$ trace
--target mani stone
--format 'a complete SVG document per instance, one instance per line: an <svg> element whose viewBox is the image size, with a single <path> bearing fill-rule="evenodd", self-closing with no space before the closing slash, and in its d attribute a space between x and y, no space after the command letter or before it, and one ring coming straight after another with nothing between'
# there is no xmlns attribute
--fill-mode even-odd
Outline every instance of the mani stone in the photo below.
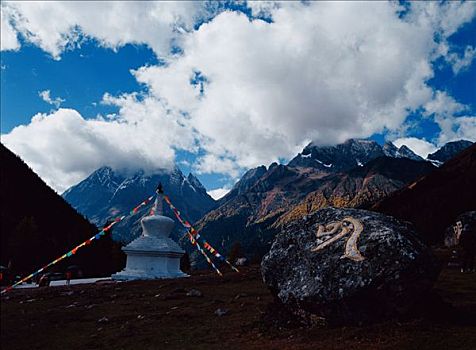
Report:
<svg viewBox="0 0 476 350"><path fill-rule="evenodd" d="M416 233L411 225L382 214L358 209L325 208L292 223L277 235L268 254L264 257L261 266L262 278L274 296L279 306L284 308L305 322L324 318L328 324L360 324L404 315L413 309L431 288L439 272L439 265L429 249L418 238Z"/></svg>
<svg viewBox="0 0 476 350"><path fill-rule="evenodd" d="M454 247L460 245L476 245L476 211L468 211L458 216L455 221L455 224L447 228L445 234L445 245L448 247Z"/></svg>
<svg viewBox="0 0 476 350"><path fill-rule="evenodd" d="M127 262L124 270L111 276L114 280L134 280L175 278L188 276L180 270L180 259L185 253L169 236L174 225L174 221L168 217L160 215L152 215L146 217L141 220L141 224L143 232L141 236L136 239L122 249L127 255Z"/></svg>

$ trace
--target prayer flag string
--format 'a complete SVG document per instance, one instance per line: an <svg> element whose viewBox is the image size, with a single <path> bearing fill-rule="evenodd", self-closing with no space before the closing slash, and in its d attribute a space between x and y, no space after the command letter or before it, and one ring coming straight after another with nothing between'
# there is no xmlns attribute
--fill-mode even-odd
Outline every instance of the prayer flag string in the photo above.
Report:
<svg viewBox="0 0 476 350"><path fill-rule="evenodd" d="M217 258L226 263L235 271L238 272L240 271L234 266L205 240L193 227L188 221L183 219L179 211L171 202L169 197L163 193L160 183L156 193L162 196L178 220L187 230L187 235L188 235L192 245L196 247L199 252L204 256L206 260L219 275L222 276L222 274L208 256L205 250L207 250ZM98 240L108 232L113 226L127 217L136 214L140 208L150 203L155 196L151 196L134 208L126 215L117 217L108 225L99 232L87 240L78 245L66 253L39 269L10 286L2 290L1 295L9 291L18 285L25 282L61 261L74 255L81 248L92 243L93 240ZM155 205L150 211L149 215L156 215Z"/></svg>
<svg viewBox="0 0 476 350"><path fill-rule="evenodd" d="M100 239L103 236L116 224L121 221L128 216L136 214L141 207L147 205L152 200L154 196L150 196L129 212L129 214L117 217L108 225L99 232L87 240L78 245L69 251L46 265L27 276L10 286L9 286L1 291L1 295L9 291L18 285L25 282L29 280L35 276L61 261L72 256L72 255L76 254L77 250L87 245L91 244L92 241Z"/></svg>
<svg viewBox="0 0 476 350"><path fill-rule="evenodd" d="M158 194L162 196L173 212L176 217L179 221L188 231L187 233L191 241L192 245L195 245L194 242L200 241L205 249L207 250L217 258L226 263L235 271L238 272L240 271L224 257L205 240L193 227L187 220L183 219L181 215L179 210L172 204L169 197L161 191L157 191ZM196 246L200 248L202 254L203 249L198 245ZM207 262L209 260L208 256L204 255L207 257Z"/></svg>
<svg viewBox="0 0 476 350"><path fill-rule="evenodd" d="M200 245L188 231L188 233L189 237L192 244L193 245L195 245L198 251L204 256L206 260L220 276L223 276L221 272L215 265L211 260L206 253L201 247Z"/></svg>

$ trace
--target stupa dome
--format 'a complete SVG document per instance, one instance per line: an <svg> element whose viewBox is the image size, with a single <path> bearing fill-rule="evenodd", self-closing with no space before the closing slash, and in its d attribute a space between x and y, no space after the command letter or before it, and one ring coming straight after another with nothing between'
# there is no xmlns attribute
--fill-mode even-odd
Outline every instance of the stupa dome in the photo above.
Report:
<svg viewBox="0 0 476 350"><path fill-rule="evenodd" d="M156 200L151 215L144 217L141 221L142 231L142 235L121 249L127 254L127 261L126 268L120 272L112 276L113 279L123 280L144 279L175 278L188 276L180 270L180 259L185 253L181 247L169 237L176 222L170 218L156 213L161 213L158 200Z"/></svg>
<svg viewBox="0 0 476 350"><path fill-rule="evenodd" d="M174 221L170 218L165 216L159 215L155 215L151 216L147 216L141 220L142 232L142 236L153 236L165 238L168 238L174 226Z"/></svg>

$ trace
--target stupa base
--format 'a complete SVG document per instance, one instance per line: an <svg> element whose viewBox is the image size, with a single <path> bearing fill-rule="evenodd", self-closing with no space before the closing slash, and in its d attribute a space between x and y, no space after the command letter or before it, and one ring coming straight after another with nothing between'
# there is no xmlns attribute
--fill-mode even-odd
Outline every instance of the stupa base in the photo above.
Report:
<svg viewBox="0 0 476 350"><path fill-rule="evenodd" d="M167 279L172 279L188 277L190 276L182 272L172 273L163 273L153 274L147 273L143 271L133 270L124 270L120 272L112 275L111 274L111 279L114 280L128 281L133 280L144 280Z"/></svg>
<svg viewBox="0 0 476 350"><path fill-rule="evenodd" d="M189 276L180 270L180 261L185 252L176 242L169 238L174 222L172 219L161 215L150 215L140 220L143 230L143 234L121 249L127 254L126 268L110 277L114 280L145 280L168 279L182 278ZM157 199L155 206L157 208Z"/></svg>

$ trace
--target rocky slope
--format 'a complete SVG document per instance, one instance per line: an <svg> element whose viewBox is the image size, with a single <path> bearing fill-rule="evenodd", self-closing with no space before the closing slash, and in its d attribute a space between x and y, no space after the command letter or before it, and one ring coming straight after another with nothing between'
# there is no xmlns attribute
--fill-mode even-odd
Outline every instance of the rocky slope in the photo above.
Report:
<svg viewBox="0 0 476 350"><path fill-rule="evenodd" d="M364 166L355 168L345 173L337 174L329 176L323 179L317 190L309 193L305 198L296 205L288 209L286 213L279 218L275 225L281 226L321 209L329 206L340 207L367 208L379 200L416 179L431 172L435 167L428 162L423 162L402 158L395 158L381 157L370 162Z"/></svg>
<svg viewBox="0 0 476 350"><path fill-rule="evenodd" d="M434 166L414 153L406 146L397 147L389 142L382 146L373 141L351 139L341 145L320 147L311 143L287 165L272 164L268 170L263 166L248 171L227 196L219 201L219 207L206 215L197 225L216 245L227 251L234 242L240 242L250 256L266 251L275 233L284 225L327 206L364 208L368 208L388 195L434 170ZM450 154L458 148L450 145L446 149L445 154Z"/></svg>
<svg viewBox="0 0 476 350"><path fill-rule="evenodd" d="M288 165L291 167L308 167L317 169L321 171L330 172L338 172L348 170L357 166L363 165L373 159L384 156L385 154L381 146L376 141L366 140L350 139L343 143L333 146L318 146L312 143L305 147L303 151L290 161Z"/></svg>
<svg viewBox="0 0 476 350"><path fill-rule="evenodd" d="M206 190L197 178L190 173L186 178L177 167L170 171L164 170L150 174L143 171L139 171L129 175L122 174L107 167L103 167L97 170L84 180L66 191L63 196L72 206L95 223L102 224L110 218L128 211L146 198L154 194L159 181L162 185L176 207L179 208L184 217L191 221L198 220L207 212L215 207L215 201L207 194ZM114 239L127 243L140 234L139 219L148 212L146 207L136 215L127 219L115 226L113 233ZM175 218L165 204L164 211L168 216ZM181 226L176 225L176 230L180 231Z"/></svg>
<svg viewBox="0 0 476 350"><path fill-rule="evenodd" d="M389 157L400 158L407 158L418 161L422 161L425 160L421 157L417 155L405 145L403 145L399 148L398 148L391 142L386 142L383 147L383 151L385 155Z"/></svg>
<svg viewBox="0 0 476 350"><path fill-rule="evenodd" d="M458 141L450 142L446 144L434 153L428 155L427 159L434 162L439 163L443 163L449 160L465 149L471 146L473 143L469 141L465 140L460 140Z"/></svg>
<svg viewBox="0 0 476 350"><path fill-rule="evenodd" d="M338 174L327 174L308 168L273 165L267 171L247 192L236 196L205 216L197 225L204 235L225 251L229 250L234 242L240 242L248 256L261 254L267 250L274 235L282 225L330 205L341 207L367 207L413 180L432 171L435 167L427 162L419 162L408 159L381 157L366 164Z"/></svg>
<svg viewBox="0 0 476 350"><path fill-rule="evenodd" d="M266 228L280 215L284 213L289 206L303 198L307 192L317 188L317 180L322 176L315 172L306 172L301 168L292 168L285 165L278 165L274 164L254 184L249 190L228 200L218 208L208 213L195 225L211 243L221 248L225 252L229 251L234 242L239 242L244 247L248 256L261 255L265 252L275 234Z"/></svg>
<svg viewBox="0 0 476 350"><path fill-rule="evenodd" d="M265 166L259 166L259 167L248 170L241 178L225 196L218 200L219 205L223 204L230 200L234 199L237 196L242 194L246 192L265 174L267 170Z"/></svg>

